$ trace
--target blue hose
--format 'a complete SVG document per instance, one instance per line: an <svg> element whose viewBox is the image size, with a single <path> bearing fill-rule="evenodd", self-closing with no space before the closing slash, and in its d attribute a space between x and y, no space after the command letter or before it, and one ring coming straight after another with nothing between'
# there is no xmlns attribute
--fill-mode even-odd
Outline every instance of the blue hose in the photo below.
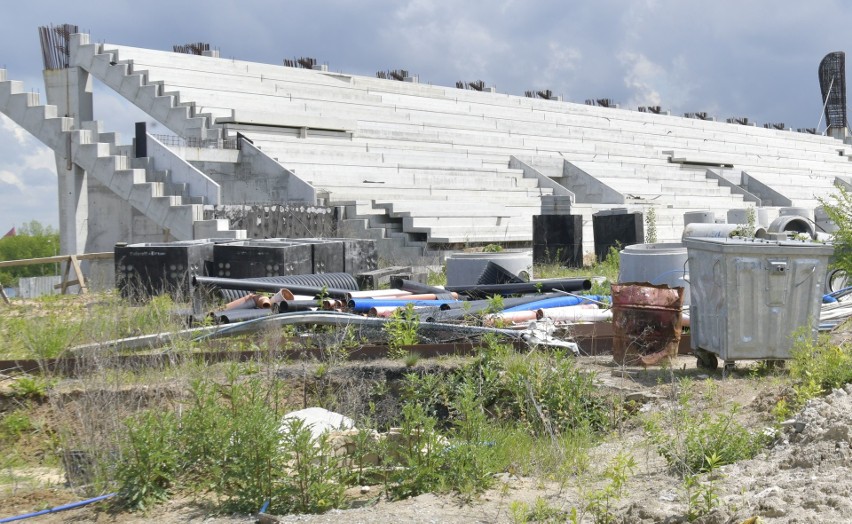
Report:
<svg viewBox="0 0 852 524"><path fill-rule="evenodd" d="M77 502L67 504L36 512L0 519L0 524L29 518L62 511L67 510L74 509L110 498L116 495L116 493L111 493L93 498Z"/></svg>
<svg viewBox="0 0 852 524"><path fill-rule="evenodd" d="M589 302L581 297L575 296L560 296L520 305L506 309L502 312L507 313L521 311L533 311L539 309L570 306L578 305L585 302ZM589 295L585 297L591 300L600 302L609 300L609 296Z"/></svg>
<svg viewBox="0 0 852 524"><path fill-rule="evenodd" d="M385 300L381 299L355 298L348 301L348 308L357 313L363 313L367 312L374 307L404 307L410 303L415 307L424 307L428 306L437 307L446 304L457 302L457 300L395 300L391 299Z"/></svg>

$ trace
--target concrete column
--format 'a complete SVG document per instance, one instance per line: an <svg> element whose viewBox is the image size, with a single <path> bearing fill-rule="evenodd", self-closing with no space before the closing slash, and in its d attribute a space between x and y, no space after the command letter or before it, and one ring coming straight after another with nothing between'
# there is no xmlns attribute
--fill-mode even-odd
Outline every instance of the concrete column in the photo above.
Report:
<svg viewBox="0 0 852 524"><path fill-rule="evenodd" d="M58 181L58 197L60 228L60 253L65 254L81 253L89 251L89 237L88 206L89 202L87 173L72 162L70 136L68 135L64 146L55 151ZM57 115L75 118L75 127L79 128L81 122L93 120L92 82L89 74L79 67L59 70L44 70L44 76L48 103L57 106Z"/></svg>

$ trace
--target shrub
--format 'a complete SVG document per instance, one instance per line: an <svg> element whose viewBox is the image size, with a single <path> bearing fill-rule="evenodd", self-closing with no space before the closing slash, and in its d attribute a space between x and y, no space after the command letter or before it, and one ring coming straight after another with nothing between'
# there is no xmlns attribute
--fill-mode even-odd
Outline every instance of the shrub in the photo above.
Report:
<svg viewBox="0 0 852 524"><path fill-rule="evenodd" d="M838 193L833 195L828 199L818 198L829 218L839 229L833 235L834 254L833 259L833 266L845 270L847 274L852 274L852 194L847 189L837 186Z"/></svg>
<svg viewBox="0 0 852 524"><path fill-rule="evenodd" d="M796 392L795 406L799 406L809 399L832 390L852 381L852 351L848 345L835 345L831 343L828 335L820 335L815 341L805 332L800 331L794 334L795 342L791 354L792 358L789 367L790 376L795 382L794 388Z"/></svg>
<svg viewBox="0 0 852 524"><path fill-rule="evenodd" d="M177 439L177 420L172 412L150 410L126 420L127 434L121 446L120 458L116 468L116 478L120 485L119 499L124 506L134 510L145 510L150 503L165 500L176 481L180 467L180 454Z"/></svg>
<svg viewBox="0 0 852 524"><path fill-rule="evenodd" d="M346 471L340 459L335 456L326 434L322 434L318 439L314 440L310 430L300 419L292 419L285 425L282 442L286 460L291 470L284 483L286 496L285 506L289 512L308 513L320 513L341 505L344 500L344 496Z"/></svg>
<svg viewBox="0 0 852 524"><path fill-rule="evenodd" d="M389 354L390 358L403 358L406 354L404 347L417 344L419 340L417 333L419 325L419 318L416 313L412 304L408 304L407 306L397 309L392 315L390 319L384 326L384 330L388 340Z"/></svg>
<svg viewBox="0 0 852 524"><path fill-rule="evenodd" d="M684 476L707 472L716 467L752 458L768 444L769 438L762 432L753 432L734 420L740 406L734 405L726 412L714 416L706 412L696 416L687 409L691 401L690 395L682 394L675 407L665 416L658 415L647 420L645 424L646 434L658 453L665 458L669 467L676 472Z"/></svg>

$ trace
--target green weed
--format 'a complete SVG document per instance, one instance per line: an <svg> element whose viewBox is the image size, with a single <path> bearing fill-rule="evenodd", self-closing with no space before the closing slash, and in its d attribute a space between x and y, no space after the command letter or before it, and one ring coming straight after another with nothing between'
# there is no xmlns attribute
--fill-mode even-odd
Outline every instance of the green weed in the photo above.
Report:
<svg viewBox="0 0 852 524"><path fill-rule="evenodd" d="M406 307L399 308L395 311L388 322L384 326L384 330L388 340L389 354L389 358L403 358L406 354L405 346L414 345L418 343L419 339L417 332L419 325L419 318L415 312L413 304L408 304Z"/></svg>

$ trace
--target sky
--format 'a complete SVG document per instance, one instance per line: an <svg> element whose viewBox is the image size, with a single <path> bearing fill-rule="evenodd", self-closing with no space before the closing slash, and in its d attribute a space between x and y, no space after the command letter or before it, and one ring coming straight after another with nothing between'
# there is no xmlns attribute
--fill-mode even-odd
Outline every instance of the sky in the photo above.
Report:
<svg viewBox="0 0 852 524"><path fill-rule="evenodd" d="M72 23L91 35L90 40L170 51L172 45L208 41L223 57L277 64L285 58L312 56L331 70L373 76L378 70L405 69L419 76L421 83L454 86L456 81L482 80L502 93L521 95L528 90L548 90L578 104L589 98L613 98L623 109L656 104L675 114L704 111L721 119L744 116L757 123L782 122L789 127L817 127L822 109L817 70L821 58L831 51L847 51L847 28L852 27L852 3L839 0L561 0L314 0L305 3L276 0L223 0L195 2L177 0L109 1L41 0L30 9L4 7L0 19L0 67L6 68L8 79L25 81L25 90L43 92L42 63L37 28L41 25ZM33 219L58 228L56 176L52 152L0 114L0 234ZM95 118L104 121L104 130L121 132L121 142L130 143L133 121L151 120L104 86L95 85Z"/></svg>

